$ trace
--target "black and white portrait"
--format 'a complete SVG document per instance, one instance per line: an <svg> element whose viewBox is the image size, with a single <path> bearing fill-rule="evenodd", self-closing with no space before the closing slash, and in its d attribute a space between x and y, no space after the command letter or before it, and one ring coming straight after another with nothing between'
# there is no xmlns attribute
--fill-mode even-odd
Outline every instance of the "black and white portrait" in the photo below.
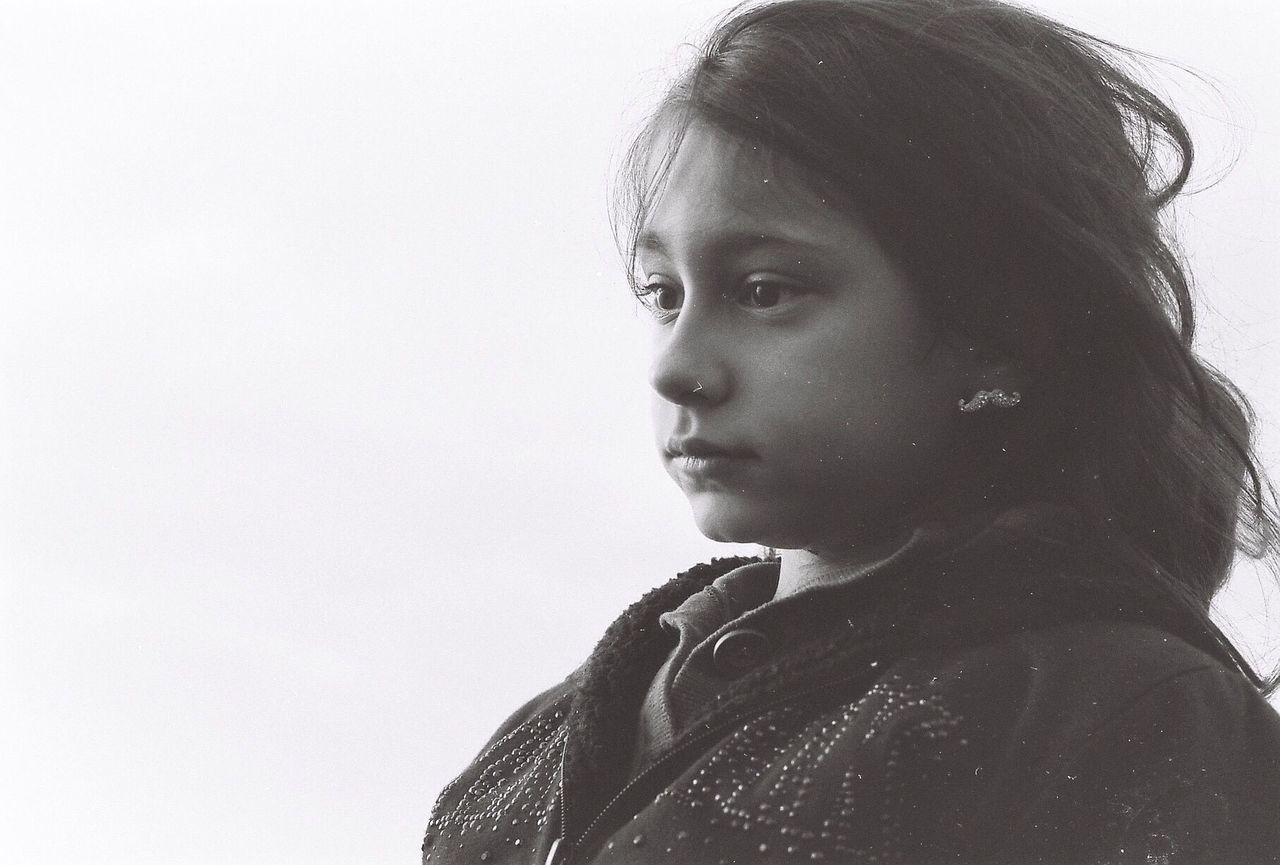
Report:
<svg viewBox="0 0 1280 865"><path fill-rule="evenodd" d="M32 865L351 865L369 863L1055 862L1238 863L1280 860L1279 624L1275 496L1280 416L1280 77L1273 57L1280 7L1259 2L912 0L385 2L269 0L0 3L0 704L4 704L4 860Z"/></svg>

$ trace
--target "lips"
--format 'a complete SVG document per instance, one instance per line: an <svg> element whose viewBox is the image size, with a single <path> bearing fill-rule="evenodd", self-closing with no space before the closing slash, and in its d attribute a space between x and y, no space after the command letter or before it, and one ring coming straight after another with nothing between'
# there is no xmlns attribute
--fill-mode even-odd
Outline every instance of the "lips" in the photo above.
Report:
<svg viewBox="0 0 1280 865"><path fill-rule="evenodd" d="M754 458L756 455L749 449L718 444L701 438L691 437L680 439L672 439L668 441L666 448L668 456L675 458L682 457L700 459L713 459L717 458L738 459Z"/></svg>
<svg viewBox="0 0 1280 865"><path fill-rule="evenodd" d="M758 461L758 455L746 448L718 443L695 437L669 439L666 449L666 454L669 466L687 492L694 488L704 488L707 484L717 489L727 484L737 488L742 479L742 474Z"/></svg>

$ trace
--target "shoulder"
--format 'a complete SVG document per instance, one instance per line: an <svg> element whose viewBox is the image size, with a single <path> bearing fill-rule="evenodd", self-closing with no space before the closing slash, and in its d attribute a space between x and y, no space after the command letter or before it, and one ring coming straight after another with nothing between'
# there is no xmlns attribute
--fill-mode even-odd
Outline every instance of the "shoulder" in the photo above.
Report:
<svg viewBox="0 0 1280 865"><path fill-rule="evenodd" d="M1221 661L1156 626L1118 620L1088 620L1070 622L1018 632L981 645L916 651L902 660L904 667L918 674L926 672L948 688L971 693L983 700L1005 695L1025 700L1029 698L1070 701L1079 713L1082 704L1097 705L1099 715L1138 699L1150 690L1171 687L1201 691L1257 693L1237 672L1227 669Z"/></svg>
<svg viewBox="0 0 1280 865"><path fill-rule="evenodd" d="M1123 717L1150 712L1163 714L1173 703L1179 705L1178 723L1212 728L1219 737L1230 727L1255 728L1261 734L1280 735L1280 718L1250 682L1215 658L1157 627L1133 622L1099 620L1071 622L1014 634L988 644L956 650L933 650L908 654L897 665L907 678L925 678L961 710L994 723L1003 714L1024 729L1034 721L1059 736L1086 735Z"/></svg>
<svg viewBox="0 0 1280 865"><path fill-rule="evenodd" d="M559 725L559 721L564 717L573 691L573 676L570 677L533 697L509 715L491 736L473 762L480 762L497 748L509 745L513 736L520 734L526 737L540 733L544 735Z"/></svg>
<svg viewBox="0 0 1280 865"><path fill-rule="evenodd" d="M1087 620L1014 634L989 644L960 650L917 652L904 658L889 671L901 689L925 694L934 714L945 713L951 736L941 745L893 747L893 752L916 763L908 771L933 792L936 814L963 814L975 830L1008 840L1001 860L1044 848L1074 851L1081 861L1131 861L1119 851L1142 852L1133 861L1157 861L1171 850L1196 850L1219 861L1236 861L1231 857L1280 857L1280 723L1280 717L1249 682L1216 659L1158 628L1130 622ZM903 742L916 738L929 718L907 716L908 722L890 733Z"/></svg>

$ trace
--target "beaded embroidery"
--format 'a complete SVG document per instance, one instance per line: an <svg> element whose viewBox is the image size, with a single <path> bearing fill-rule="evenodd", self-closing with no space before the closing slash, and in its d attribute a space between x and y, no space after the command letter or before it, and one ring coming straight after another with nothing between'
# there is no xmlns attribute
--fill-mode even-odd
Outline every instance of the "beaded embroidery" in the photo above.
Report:
<svg viewBox="0 0 1280 865"><path fill-rule="evenodd" d="M896 676L876 684L865 696L814 719L811 714L789 706L770 712L744 725L701 761L701 767L686 784L668 790L657 796L693 813L695 821L750 833L760 853L773 849L817 862L834 853L866 862L892 860L902 794L907 780L902 775L903 758L942 760L941 741L948 738L961 719L943 706L938 696L904 683ZM829 764L833 750L845 758L889 730L881 777L865 779L856 768ZM821 799L813 794L824 790L834 791ZM851 736L859 736L860 741L849 748ZM875 801L864 801L873 789Z"/></svg>
<svg viewBox="0 0 1280 865"><path fill-rule="evenodd" d="M516 728L488 749L476 762L484 768L449 811L443 811L443 805L454 797L461 779L456 779L445 788L438 798L423 846L423 863L431 862L433 848L443 841L461 851L470 845L480 849L474 858L487 863L493 855L485 848L498 845L531 846L546 826L554 793L558 788L558 768L566 734L563 711L558 710L534 718Z"/></svg>
<svg viewBox="0 0 1280 865"><path fill-rule="evenodd" d="M962 747L966 740L951 737L961 718L945 708L939 696L892 675L873 686L863 697L816 716L797 706L782 706L743 724L697 761L696 772L659 794L649 808L684 811L689 820L676 823L742 834L743 841L760 854L775 852L816 862L837 854L842 861L883 862L901 858L894 846L905 787L904 764L943 760L944 739ZM432 846L443 842L474 861L490 862L494 847L531 849L547 824L558 783L558 767L566 733L562 710L533 718L496 743L477 761L482 770L447 813L438 807L455 796L457 781L442 793L424 847L424 862L430 862ZM702 839L681 829L659 842L674 853ZM850 768L846 758L865 747L882 748L882 759ZM645 834L635 834L625 845L633 850L648 843ZM622 848L610 841L600 853L605 862Z"/></svg>

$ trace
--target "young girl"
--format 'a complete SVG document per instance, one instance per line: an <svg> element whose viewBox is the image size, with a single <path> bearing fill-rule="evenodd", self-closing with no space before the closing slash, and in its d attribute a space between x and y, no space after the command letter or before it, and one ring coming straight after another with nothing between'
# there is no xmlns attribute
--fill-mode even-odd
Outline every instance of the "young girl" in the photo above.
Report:
<svg viewBox="0 0 1280 865"><path fill-rule="evenodd" d="M1269 689L1210 621L1208 609L1238 550L1270 556L1277 528L1242 397L1193 353L1189 281L1158 216L1187 179L1192 147L1179 117L1122 69L1111 46L997 0L786 0L736 11L713 33L696 63L674 85L632 148L622 176L616 222L638 295L657 320L652 374L657 448L707 537L782 549L781 557L721 559L693 568L649 593L616 620L582 668L514 713L469 768L440 795L423 845L424 863L855 862L1256 863L1280 861L1280 719L1262 697Z"/></svg>

